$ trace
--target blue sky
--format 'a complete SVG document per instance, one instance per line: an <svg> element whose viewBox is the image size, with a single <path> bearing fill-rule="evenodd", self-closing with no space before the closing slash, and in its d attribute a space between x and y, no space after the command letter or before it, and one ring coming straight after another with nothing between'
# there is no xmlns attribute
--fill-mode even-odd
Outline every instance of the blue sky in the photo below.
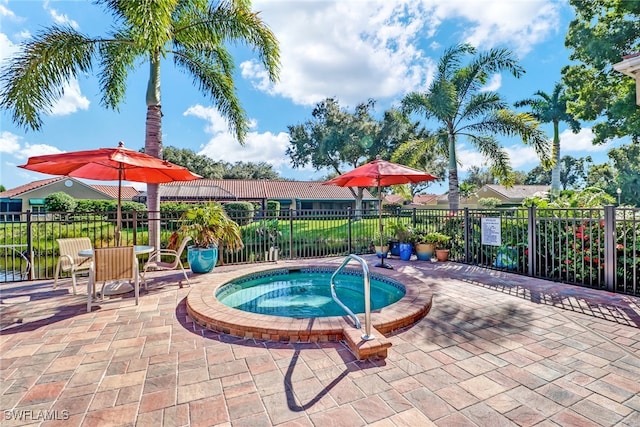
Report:
<svg viewBox="0 0 640 427"><path fill-rule="evenodd" d="M376 112L381 116L384 110L397 104L406 92L427 88L442 50L456 43L469 42L481 50L505 46L514 51L527 73L518 80L507 74L493 76L488 86L512 102L531 97L536 90L551 92L570 53L564 46L564 37L573 13L567 1L537 0L381 0L324 1L266 0L253 2L253 7L274 32L280 43L282 68L280 82L270 85L251 52L236 47L238 95L252 122L252 128L245 146L239 146L214 107L193 85L192 80L166 63L161 71L163 145L190 149L219 161L267 161L284 177L303 180L321 179L327 170L292 169L285 152L288 145L287 127L310 120L313 107L327 97L333 97L350 110L357 104L371 98L376 100ZM125 101L117 112L101 107L97 79L90 74L69 83L64 96L46 117L41 132L27 131L15 126L6 111L0 112L0 184L10 188L50 176L16 168L31 156L102 147L114 147L122 140L128 148L138 150L144 146L146 105L145 96L148 67L145 63L130 77ZM88 36L104 36L112 21L101 7L87 1L0 1L0 61L4 61L20 44L45 27L55 24L69 25ZM584 124L579 135L561 127L562 154L577 157L590 155L596 163L605 163L607 149L622 142L593 147L589 124ZM515 170L529 171L539 163L533 150L513 138L502 140ZM470 145L463 142L458 145L461 177L470 166L483 166L483 160ZM445 193L445 184L431 186L427 192ZM544 128L551 136L551 126Z"/></svg>

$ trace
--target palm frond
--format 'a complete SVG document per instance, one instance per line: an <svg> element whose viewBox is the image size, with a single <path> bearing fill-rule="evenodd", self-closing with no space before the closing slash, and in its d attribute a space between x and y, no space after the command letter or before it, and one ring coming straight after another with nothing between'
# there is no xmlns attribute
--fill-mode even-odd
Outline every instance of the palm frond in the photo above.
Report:
<svg viewBox="0 0 640 427"><path fill-rule="evenodd" d="M10 111L14 122L19 126L39 130L42 124L41 113L50 111L54 103L62 97L65 85L72 79L91 70L95 50L100 41L89 38L69 27L55 26L38 34L33 40L23 44L17 55L9 59L0 73L0 79L3 83L0 93L0 108Z"/></svg>

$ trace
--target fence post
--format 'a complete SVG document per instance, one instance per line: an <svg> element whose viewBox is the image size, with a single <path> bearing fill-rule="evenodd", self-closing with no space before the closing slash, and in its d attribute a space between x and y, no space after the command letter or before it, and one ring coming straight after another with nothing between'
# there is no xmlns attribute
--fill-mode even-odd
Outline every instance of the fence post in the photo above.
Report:
<svg viewBox="0 0 640 427"><path fill-rule="evenodd" d="M133 244L134 246L137 245L137 211L134 209L132 212L133 219L132 223L133 231Z"/></svg>
<svg viewBox="0 0 640 427"><path fill-rule="evenodd" d="M616 244L616 208L612 205L608 205L604 207L604 260L605 264L604 271L605 274L604 279L606 288L608 291L615 292L615 286L616 276L615 278L616 264L615 250Z"/></svg>
<svg viewBox="0 0 640 427"><path fill-rule="evenodd" d="M288 259L293 259L297 258L297 254L294 254L293 233L293 212L294 212L290 207L289 209L289 250L290 258Z"/></svg>
<svg viewBox="0 0 640 427"><path fill-rule="evenodd" d="M412 210L412 225L415 229L417 222L417 209L414 207Z"/></svg>
<svg viewBox="0 0 640 427"><path fill-rule="evenodd" d="M469 263L471 258L470 237L470 227L469 208L465 206L464 211L463 219L464 241L464 258L466 263Z"/></svg>
<svg viewBox="0 0 640 427"><path fill-rule="evenodd" d="M35 274L34 255L33 246L32 223L31 225L32 217L32 211L27 209L26 214L26 222L27 240L27 244L28 262L30 263L29 274L29 280L35 280Z"/></svg>
<svg viewBox="0 0 640 427"><path fill-rule="evenodd" d="M353 252L352 243L352 229L353 213L351 207L347 207L348 230L348 254L350 254Z"/></svg>
<svg viewBox="0 0 640 427"><path fill-rule="evenodd" d="M536 236L536 207L531 205L528 209L528 240L527 244L528 256L528 274L530 277L534 277L534 274L537 269L536 262L537 245Z"/></svg>

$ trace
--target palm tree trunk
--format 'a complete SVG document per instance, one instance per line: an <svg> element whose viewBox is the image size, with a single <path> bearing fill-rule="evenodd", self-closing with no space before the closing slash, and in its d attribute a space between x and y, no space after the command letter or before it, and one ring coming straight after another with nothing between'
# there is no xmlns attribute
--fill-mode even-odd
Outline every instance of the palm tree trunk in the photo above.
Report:
<svg viewBox="0 0 640 427"><path fill-rule="evenodd" d="M552 170L552 174L551 189L552 193L559 193L560 189L560 171L561 171L560 154L559 124L559 123L556 119L553 121L554 129L554 134L552 152L552 157L555 164Z"/></svg>
<svg viewBox="0 0 640 427"><path fill-rule="evenodd" d="M150 75L146 94L147 110L145 136L145 153L153 157L162 158L161 108L160 101L160 61L159 52L151 58L150 65ZM160 246L160 197L158 184L147 184L147 207L149 215L149 244L159 250Z"/></svg>
<svg viewBox="0 0 640 427"><path fill-rule="evenodd" d="M449 148L448 146L449 158L449 163L448 167L449 171L449 192L448 197L450 212L456 212L459 208L459 188L457 164L455 145L455 135L450 132L448 138Z"/></svg>

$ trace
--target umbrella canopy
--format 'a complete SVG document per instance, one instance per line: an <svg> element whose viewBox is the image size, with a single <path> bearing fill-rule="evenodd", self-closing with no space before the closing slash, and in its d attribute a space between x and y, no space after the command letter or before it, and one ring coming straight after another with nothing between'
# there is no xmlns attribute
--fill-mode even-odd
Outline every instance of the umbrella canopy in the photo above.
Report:
<svg viewBox="0 0 640 427"><path fill-rule="evenodd" d="M379 159L376 159L328 181L323 184L334 185L345 187L383 187L393 185L412 183L416 183L439 179L436 176L413 168Z"/></svg>
<svg viewBox="0 0 640 427"><path fill-rule="evenodd" d="M381 188L386 186L437 180L436 176L413 168L379 159L376 159L328 181L322 184L329 185L335 185L345 187L377 187L379 204L379 225L381 244L383 247L382 200L382 195ZM384 257L381 257L381 263L376 266L391 268L384 263Z"/></svg>
<svg viewBox="0 0 640 427"><path fill-rule="evenodd" d="M127 181L158 184L168 182L193 180L202 178L183 167L133 150L124 148L124 144L120 142L117 148L105 148L31 157L26 164L19 167L33 171L49 174L104 181L109 180L118 180L118 199L116 237L118 244L121 224L121 188L123 180Z"/></svg>

